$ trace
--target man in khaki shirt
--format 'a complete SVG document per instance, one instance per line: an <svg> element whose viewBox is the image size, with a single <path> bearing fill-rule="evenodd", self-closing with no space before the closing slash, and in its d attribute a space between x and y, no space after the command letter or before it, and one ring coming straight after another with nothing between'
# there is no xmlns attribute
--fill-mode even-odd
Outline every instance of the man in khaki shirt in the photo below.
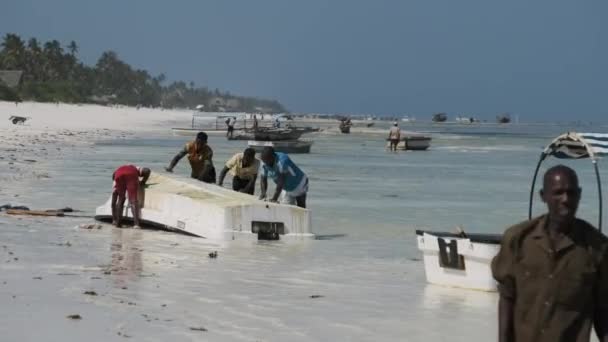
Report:
<svg viewBox="0 0 608 342"><path fill-rule="evenodd" d="M492 262L492 272L499 285L499 342L589 342L592 324L600 341L608 342L608 239L588 223L575 217L581 193L576 173L566 166L558 165L545 172L543 187L540 194L548 209L548 213L510 228L504 233L500 251Z"/></svg>
<svg viewBox="0 0 608 342"><path fill-rule="evenodd" d="M223 182L227 172L229 171L233 177L232 184L233 190L254 195L255 184L260 165L260 161L255 158L255 150L248 148L243 151L245 152L235 154L225 165L219 176L218 185L223 186Z"/></svg>

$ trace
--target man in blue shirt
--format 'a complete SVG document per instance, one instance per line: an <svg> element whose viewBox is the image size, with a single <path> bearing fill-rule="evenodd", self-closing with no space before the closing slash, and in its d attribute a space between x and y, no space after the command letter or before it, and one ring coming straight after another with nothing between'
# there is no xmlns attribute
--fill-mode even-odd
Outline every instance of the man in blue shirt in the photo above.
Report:
<svg viewBox="0 0 608 342"><path fill-rule="evenodd" d="M275 192L270 201L277 202L282 192L283 198L282 202L288 204L297 204L298 207L306 208L306 199L308 188L308 177L303 173L301 169L296 166L286 153L275 152L272 147L265 147L261 155L261 159L263 163L263 173L261 181L261 192L260 199L265 199L267 190L267 178L270 177L276 184Z"/></svg>

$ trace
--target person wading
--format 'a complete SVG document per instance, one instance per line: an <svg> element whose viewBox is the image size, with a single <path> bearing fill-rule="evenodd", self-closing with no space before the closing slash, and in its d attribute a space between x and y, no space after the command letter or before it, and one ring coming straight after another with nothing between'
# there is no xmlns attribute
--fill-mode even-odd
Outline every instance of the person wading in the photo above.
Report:
<svg viewBox="0 0 608 342"><path fill-rule="evenodd" d="M592 324L600 341L608 342L608 238L588 223L575 217L582 192L575 171L563 165L558 165L546 171L540 196L549 209L546 214L507 229L502 240L500 250L492 262L492 273L499 285L499 342L589 342Z"/></svg>
<svg viewBox="0 0 608 342"><path fill-rule="evenodd" d="M397 147L400 140L400 129L397 122L394 122L393 126L390 129L388 138L390 142L390 150L393 151L397 151Z"/></svg>
<svg viewBox="0 0 608 342"><path fill-rule="evenodd" d="M232 186L233 190L253 195L255 190L255 185L260 164L259 160L255 159L255 150L251 148L246 148L244 152L235 154L225 165L220 174L218 182L218 186L223 186L223 182L228 171L229 171L233 177L232 182Z"/></svg>
<svg viewBox="0 0 608 342"><path fill-rule="evenodd" d="M197 135L195 140L187 143L184 147L172 160L169 166L165 170L172 173L174 168L181 158L187 155L187 157L191 167L191 177L207 183L215 183L215 169L212 162L213 152L207 143L207 134L203 132L199 132Z"/></svg>

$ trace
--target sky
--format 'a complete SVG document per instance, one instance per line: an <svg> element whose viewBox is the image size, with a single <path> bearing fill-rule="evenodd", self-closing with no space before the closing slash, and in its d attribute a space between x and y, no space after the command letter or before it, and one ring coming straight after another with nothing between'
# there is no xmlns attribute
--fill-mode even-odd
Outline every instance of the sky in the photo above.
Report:
<svg viewBox="0 0 608 342"><path fill-rule="evenodd" d="M194 81L197 85L228 90L236 94L277 99L293 112L350 113L427 117L438 111L490 119L499 113L508 112L519 116L521 121L608 121L608 20L608 0L394 0L174 0L114 0L94 1L72 0L3 0L0 15L0 34L15 33L25 38L56 39L65 44L74 39L80 47L79 57L87 64L94 64L103 51L114 50L125 61L154 75L164 73L169 80Z"/></svg>

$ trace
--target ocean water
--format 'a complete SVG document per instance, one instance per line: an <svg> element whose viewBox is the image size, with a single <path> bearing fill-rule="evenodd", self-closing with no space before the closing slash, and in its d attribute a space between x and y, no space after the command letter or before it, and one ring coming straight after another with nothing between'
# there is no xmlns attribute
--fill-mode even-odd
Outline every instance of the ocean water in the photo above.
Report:
<svg viewBox="0 0 608 342"><path fill-rule="evenodd" d="M92 221L86 218L0 218L3 234L0 256L4 257L0 279L0 303L5 309L0 312L0 335L11 341L55 340L78 341L86 338L91 341L124 340L127 336L138 341L393 341L494 341L496 334L496 294L447 288L426 284L421 256L416 247L415 229L451 230L459 224L468 232L500 233L510 225L526 219L531 178L542 148L558 134L570 130L607 132L607 127L554 125L468 126L418 124L404 128L432 133L433 141L429 151L392 153L384 150L384 136L356 134L347 135L318 133L308 137L315 140L311 153L291 157L310 177L309 206L313 213L313 229L320 239L295 245L280 242L220 243L159 231L104 228L89 231L75 226ZM166 135L103 142L76 150L71 158L47 163L50 178L23 188L15 204L25 204L35 208L75 207L88 216L109 197L112 170L123 163L136 163L160 172L188 139ZM579 216L597 224L598 197L592 165L588 160L565 163L577 169L584 190ZM225 160L246 147L246 141L226 141L222 136L209 136L218 173ZM182 159L174 174L184 177L189 175L187 161ZM535 213L543 213L543 205L535 194ZM79 313L83 319L72 322L64 316ZM217 260L206 257L210 251L219 251ZM97 297L82 294L86 290L96 291ZM559 162L549 159L543 169ZM601 177L608 176L600 163Z"/></svg>

